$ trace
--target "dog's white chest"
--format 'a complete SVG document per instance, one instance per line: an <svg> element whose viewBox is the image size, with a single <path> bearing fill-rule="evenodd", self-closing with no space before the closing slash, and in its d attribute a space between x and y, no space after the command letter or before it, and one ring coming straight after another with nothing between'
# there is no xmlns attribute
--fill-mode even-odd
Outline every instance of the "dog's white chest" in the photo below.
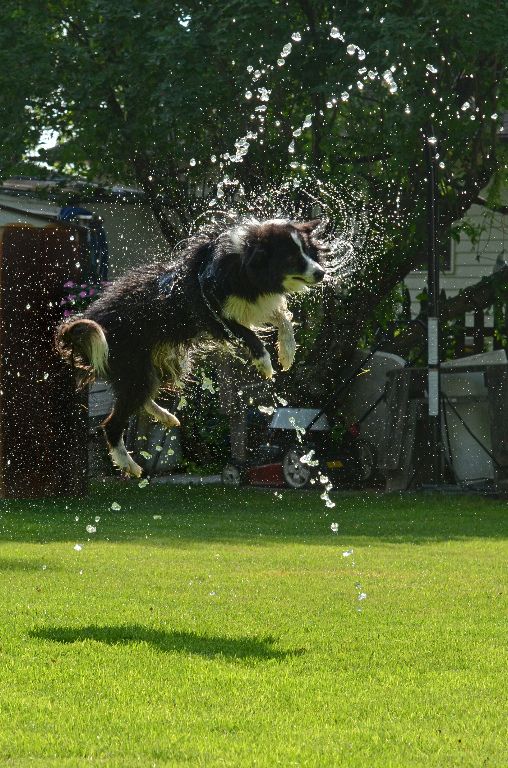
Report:
<svg viewBox="0 0 508 768"><path fill-rule="evenodd" d="M286 304L284 296L277 294L266 294L261 296L254 302L235 296L231 296L226 299L223 309L223 313L225 318L234 320L247 328L258 327L269 323L276 312L280 311L286 308Z"/></svg>

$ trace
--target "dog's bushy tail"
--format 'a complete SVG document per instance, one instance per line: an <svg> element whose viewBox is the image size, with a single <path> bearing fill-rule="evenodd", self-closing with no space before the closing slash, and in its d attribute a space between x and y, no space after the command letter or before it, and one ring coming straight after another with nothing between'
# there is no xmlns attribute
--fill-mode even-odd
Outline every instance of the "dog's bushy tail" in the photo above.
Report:
<svg viewBox="0 0 508 768"><path fill-rule="evenodd" d="M56 348L61 357L69 363L83 372L82 383L88 383L98 377L107 377L108 344L102 327L93 320L76 318L71 320L62 322L56 330Z"/></svg>

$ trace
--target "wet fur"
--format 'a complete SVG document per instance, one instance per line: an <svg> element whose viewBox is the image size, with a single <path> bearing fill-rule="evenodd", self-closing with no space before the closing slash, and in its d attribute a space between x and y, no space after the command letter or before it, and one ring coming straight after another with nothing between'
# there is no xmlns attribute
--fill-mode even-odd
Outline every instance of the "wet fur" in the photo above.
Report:
<svg viewBox="0 0 508 768"><path fill-rule="evenodd" d="M202 340L229 341L235 339L245 347L255 366L266 379L273 375L271 360L262 341L253 329L269 323L279 329L279 359L284 370L292 364L295 350L291 316L287 308L285 294L302 290L320 280L325 275L319 264L319 244L313 241L312 232L319 221L300 223L278 220L265 222L245 222L215 237L203 236L191 240L178 261L172 264L156 263L133 269L113 283L86 311L83 316L60 324L56 336L57 348L62 356L81 370L84 380L89 381L96 375L109 379L115 394L114 409L103 425L113 461L124 470L139 477L141 469L125 451L122 435L130 415L142 407L167 426L178 425L176 417L156 405L153 400L161 386L177 387L184 377L191 348ZM174 280L168 285L160 284L171 270L174 274ZM202 290L200 278L211 263L209 273Z"/></svg>

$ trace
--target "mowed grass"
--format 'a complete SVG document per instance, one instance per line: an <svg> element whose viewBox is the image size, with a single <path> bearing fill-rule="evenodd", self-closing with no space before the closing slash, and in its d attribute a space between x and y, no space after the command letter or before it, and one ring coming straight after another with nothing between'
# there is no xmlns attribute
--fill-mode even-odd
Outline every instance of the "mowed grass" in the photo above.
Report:
<svg viewBox="0 0 508 768"><path fill-rule="evenodd" d="M135 484L96 488L87 500L0 503L0 765L7 766L290 766L432 767L508 765L506 718L506 622L507 502L476 497L425 495L335 495L336 507L328 510L317 494L215 488L139 487ZM329 528L333 521L340 525L336 535ZM89 524L97 526L97 533L86 533Z"/></svg>

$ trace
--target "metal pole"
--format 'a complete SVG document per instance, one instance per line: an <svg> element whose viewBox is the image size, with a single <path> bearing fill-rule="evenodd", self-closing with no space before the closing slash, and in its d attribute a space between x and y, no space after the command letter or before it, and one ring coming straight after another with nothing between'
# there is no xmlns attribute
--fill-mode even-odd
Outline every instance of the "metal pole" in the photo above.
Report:
<svg viewBox="0 0 508 768"><path fill-rule="evenodd" d="M432 458L433 483L442 483L441 405L440 380L439 326L440 265L436 248L437 198L437 140L431 128L425 137L426 144L427 186L427 241L428 263L428 345L427 356L428 378L428 406L430 451Z"/></svg>

